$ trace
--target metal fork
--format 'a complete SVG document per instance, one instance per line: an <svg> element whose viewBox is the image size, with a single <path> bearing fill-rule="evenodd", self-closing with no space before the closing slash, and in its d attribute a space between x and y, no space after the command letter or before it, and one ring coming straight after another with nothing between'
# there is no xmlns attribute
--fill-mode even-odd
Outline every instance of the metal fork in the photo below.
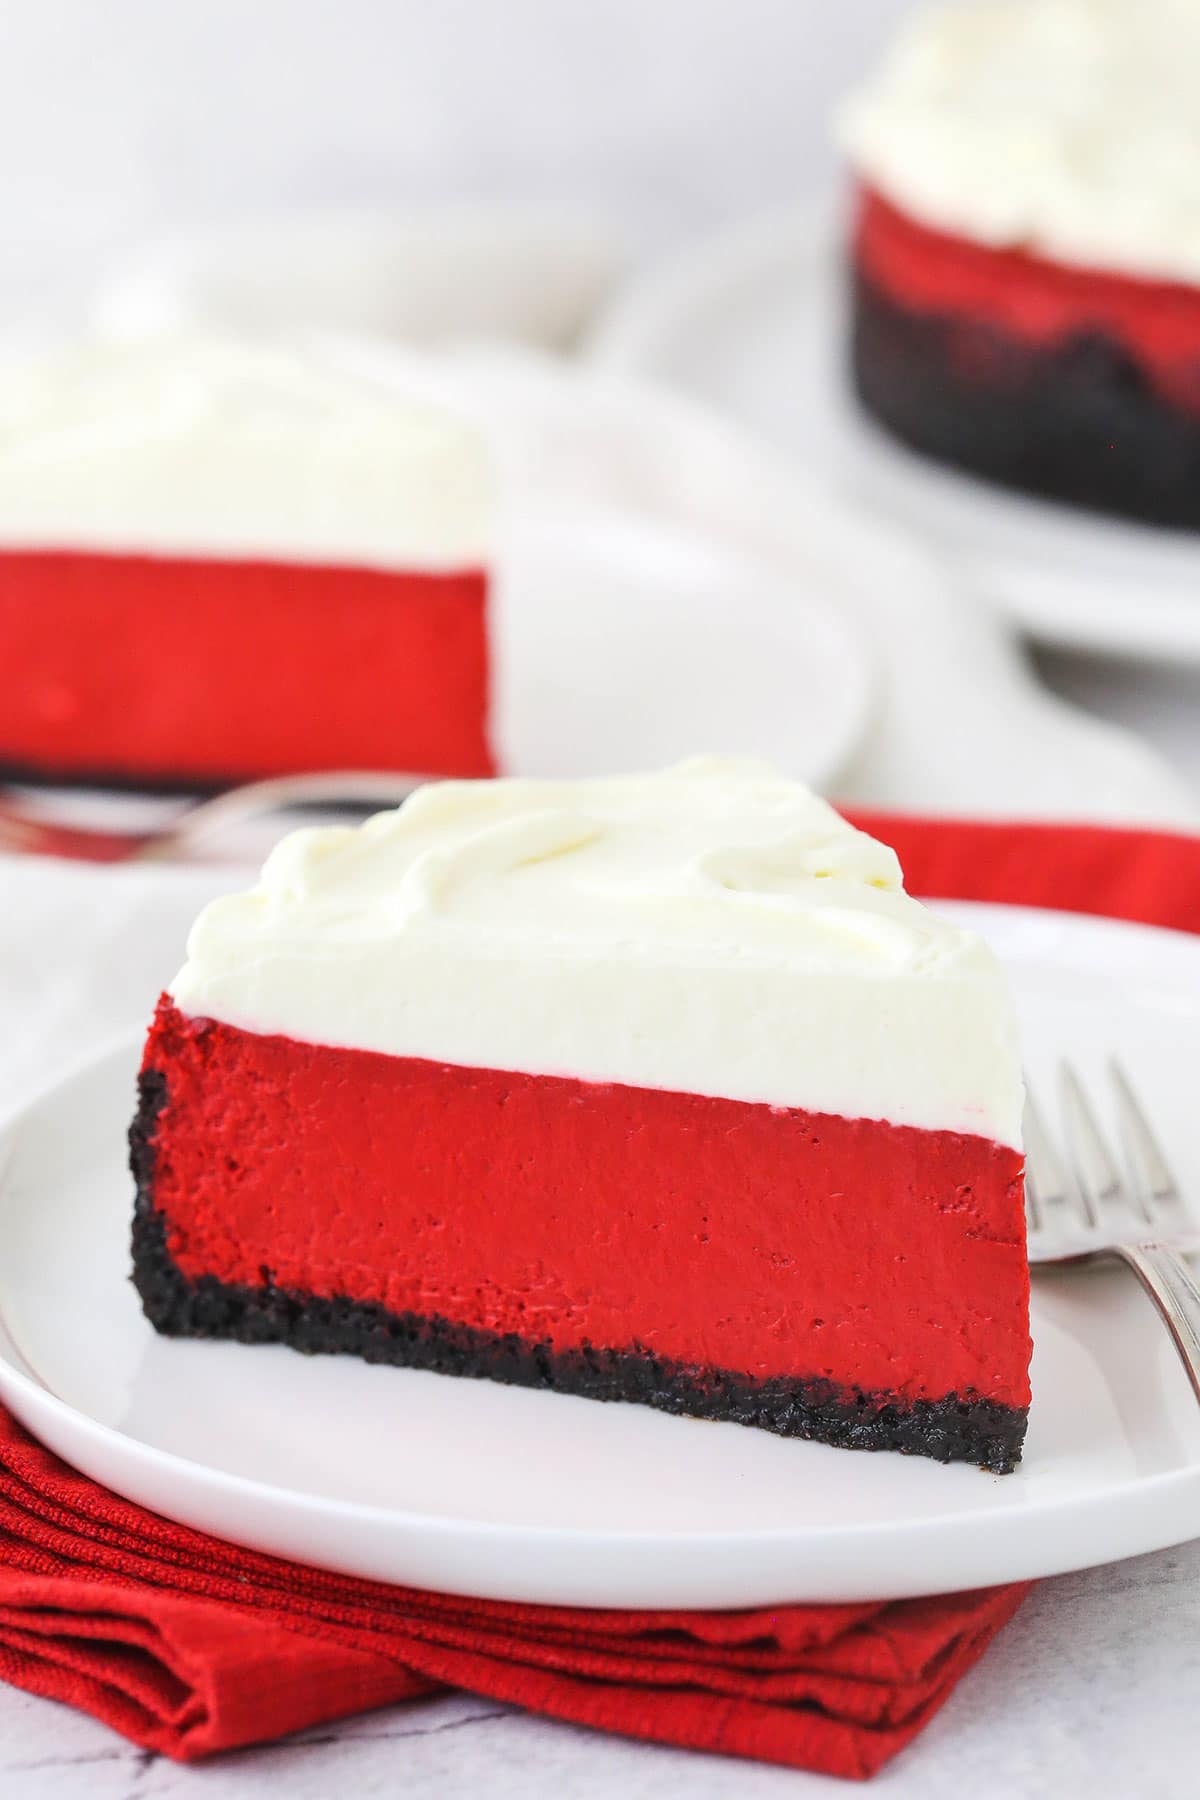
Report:
<svg viewBox="0 0 1200 1800"><path fill-rule="evenodd" d="M1186 1251L1200 1249L1200 1233L1188 1212L1163 1151L1123 1067L1114 1057L1109 1064L1126 1175L1109 1148L1081 1079L1068 1061L1060 1064L1060 1095L1067 1156L1060 1156L1031 1092L1027 1095L1025 1119L1027 1228L1031 1264L1069 1264L1118 1257L1132 1269L1169 1329L1196 1395L1200 1400L1200 1286L1184 1258Z"/></svg>
<svg viewBox="0 0 1200 1800"><path fill-rule="evenodd" d="M191 803L167 823L153 830L131 831L61 823L51 818L39 818L0 793L0 852L48 855L86 861L113 862L175 859L218 831L272 812L315 803L350 805L366 801L386 806L398 806L415 788L436 777L402 772L334 771L269 779L235 787L206 800Z"/></svg>

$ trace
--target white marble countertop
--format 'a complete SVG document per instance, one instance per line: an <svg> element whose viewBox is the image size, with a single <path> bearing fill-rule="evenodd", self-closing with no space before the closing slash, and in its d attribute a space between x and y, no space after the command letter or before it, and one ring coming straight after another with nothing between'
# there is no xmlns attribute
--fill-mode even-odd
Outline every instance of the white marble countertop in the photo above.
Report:
<svg viewBox="0 0 1200 1800"><path fill-rule="evenodd" d="M1200 1543L1120 1565L1042 1582L923 1735L872 1784L891 1800L956 1800L967 1792L981 1800L1076 1800L1184 1800L1197 1792L1193 1718L1200 1675ZM92 1721L54 1704L0 1686L0 1792L19 1800L240 1800L278 1791L293 1800L402 1795L409 1800L529 1800L552 1795L577 1800L675 1800L783 1800L783 1796L844 1796L854 1789L832 1779L626 1741L535 1718L469 1695L400 1706L315 1729L277 1746L238 1753L207 1765L182 1767L135 1750Z"/></svg>

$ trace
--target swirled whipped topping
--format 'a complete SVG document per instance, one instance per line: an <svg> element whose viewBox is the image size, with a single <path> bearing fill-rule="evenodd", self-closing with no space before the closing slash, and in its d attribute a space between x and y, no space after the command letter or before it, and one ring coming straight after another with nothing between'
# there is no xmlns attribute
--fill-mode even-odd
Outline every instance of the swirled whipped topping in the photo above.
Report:
<svg viewBox="0 0 1200 1800"><path fill-rule="evenodd" d="M491 473L483 442L468 424L365 374L312 343L246 343L188 336L127 343L91 341L7 363L0 371L0 545L296 561L432 571L479 566L487 559L491 526Z"/></svg>
<svg viewBox="0 0 1200 1800"><path fill-rule="evenodd" d="M1200 282L1200 10L1194 0L971 0L923 11L907 25L883 65L841 112L839 136L857 173L893 203L924 223L997 247L1024 247L1060 261L1145 277Z"/></svg>
<svg viewBox="0 0 1200 1800"><path fill-rule="evenodd" d="M904 893L894 852L852 828L811 792L758 762L699 758L659 774L598 780L447 782L420 789L405 805L354 828L304 829L282 840L251 891L215 901L198 917L172 997L185 1013L310 1042L457 1064L681 1091L1019 1141L1021 1089L1013 1019L997 964L980 938L942 920Z"/></svg>

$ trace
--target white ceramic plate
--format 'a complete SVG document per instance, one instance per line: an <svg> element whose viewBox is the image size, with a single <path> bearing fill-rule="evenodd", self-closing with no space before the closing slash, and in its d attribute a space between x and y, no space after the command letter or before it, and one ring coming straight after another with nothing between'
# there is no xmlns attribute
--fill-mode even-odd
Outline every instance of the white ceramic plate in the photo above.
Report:
<svg viewBox="0 0 1200 1800"><path fill-rule="evenodd" d="M144 1321L127 1278L130 1189L123 1148L137 1051L128 1043L62 1081L9 1124L0 1146L0 1394L32 1431L89 1474L164 1514L246 1544L366 1576L488 1596L565 1604L729 1606L799 1600L880 1598L973 1587L1113 1560L1185 1539L1200 1530L1200 1413L1159 1320L1121 1270L1035 1280L1035 1398L1024 1465L1005 1479L894 1454L861 1455L648 1411L258 1347L159 1340ZM1140 927L1016 909L946 907L983 929L1006 961L1016 985L1034 1079L1066 1048L1089 1070L1116 1044L1151 1102L1184 1182L1200 1192L1193 1072L1200 1057L1200 940Z"/></svg>
<svg viewBox="0 0 1200 1800"><path fill-rule="evenodd" d="M427 357L361 339L324 337L325 354L339 356L348 373L429 398L469 416L489 441L501 494L494 643L497 662L494 731L503 770L540 777L642 769L703 749L767 754L808 784L828 791L861 741L870 717L874 673L864 634L846 597L871 584L872 567L846 550L844 521L834 521L803 560L786 563L723 527L722 495L753 476L753 458L686 406L640 382L606 378L530 353L484 349Z"/></svg>
<svg viewBox="0 0 1200 1800"><path fill-rule="evenodd" d="M608 366L668 380L761 430L852 498L925 535L962 560L977 583L1035 637L1058 645L1200 661L1200 537L1117 521L1011 493L936 465L908 451L868 422L853 403L845 377L845 308L834 235L792 214L765 218L727 234L626 291L598 328L593 354Z"/></svg>
<svg viewBox="0 0 1200 1800"><path fill-rule="evenodd" d="M507 773L567 777L654 768L702 750L765 755L816 788L828 790L857 746L867 720L872 688L869 659L849 623L820 594L800 590L764 563L707 537L628 514L587 509L528 507L513 515L502 544L494 600L495 677L493 731L502 767Z"/></svg>
<svg viewBox="0 0 1200 1800"><path fill-rule="evenodd" d="M617 232L599 218L506 207L465 205L382 213L309 210L259 218L151 242L112 266L90 305L90 325L104 334L123 337L183 330L267 334L301 328L365 333L416 344L491 339L567 348L577 340L616 278L624 254Z"/></svg>

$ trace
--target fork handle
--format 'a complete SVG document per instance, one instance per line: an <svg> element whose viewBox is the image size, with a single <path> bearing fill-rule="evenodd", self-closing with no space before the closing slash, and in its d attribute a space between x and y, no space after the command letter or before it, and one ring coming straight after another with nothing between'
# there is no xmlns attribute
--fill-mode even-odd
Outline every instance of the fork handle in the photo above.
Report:
<svg viewBox="0 0 1200 1800"><path fill-rule="evenodd" d="M1161 1244L1143 1242L1114 1246L1114 1250L1134 1272L1153 1301L1170 1331L1196 1396L1200 1400L1200 1287L1187 1263L1177 1252Z"/></svg>

